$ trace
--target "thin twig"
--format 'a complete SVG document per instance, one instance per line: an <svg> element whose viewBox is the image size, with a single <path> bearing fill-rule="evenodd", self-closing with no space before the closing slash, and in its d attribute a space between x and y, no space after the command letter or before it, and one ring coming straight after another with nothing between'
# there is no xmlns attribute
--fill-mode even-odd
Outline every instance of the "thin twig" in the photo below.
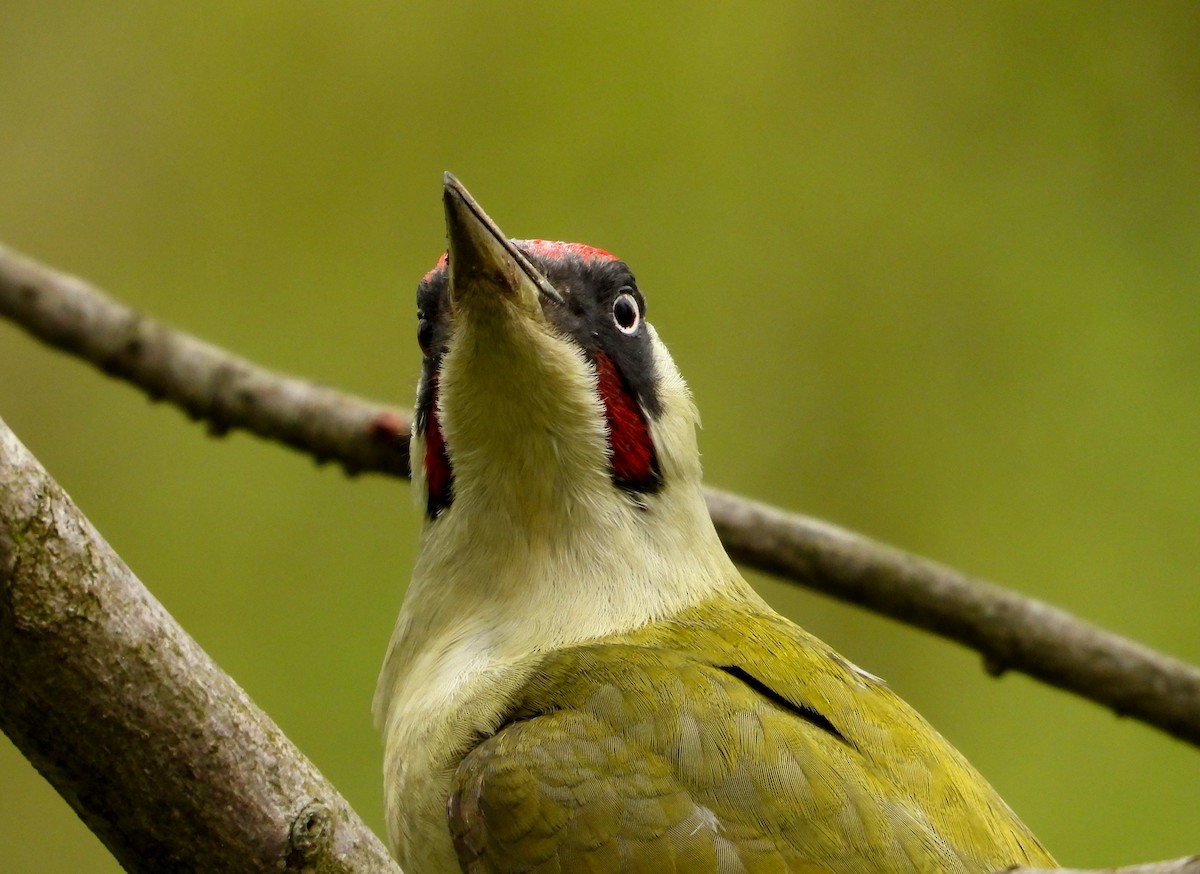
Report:
<svg viewBox="0 0 1200 874"><path fill-rule="evenodd" d="M383 846L333 787L232 680L223 673L150 594L9 429L0 421L0 720L0 726L128 871L398 872Z"/></svg>
<svg viewBox="0 0 1200 874"><path fill-rule="evenodd" d="M263 368L121 304L82 280L45 267L0 245L0 313L49 345L79 357L145 391L152 400L166 400L180 407L191 417L206 423L211 433L219 436L237 427L313 455L319 462L338 461L348 472L375 471L407 477L409 417L401 411L303 380Z"/></svg>
<svg viewBox="0 0 1200 874"><path fill-rule="evenodd" d="M1200 746L1200 670L1075 617L1062 610L826 523L711 489L708 493L709 508L726 548L735 560L951 639L980 652L990 674L1016 670L1155 726L1181 739Z"/></svg>
<svg viewBox="0 0 1200 874"><path fill-rule="evenodd" d="M982 652L990 671L1016 670L1155 726L1180 739L1200 746L1200 670L1082 621L1058 609L834 527L710 489L709 508L729 553L745 564L947 637ZM80 280L52 270L0 247L0 313L51 345L81 357L159 397L173 401L220 432L238 427L347 466L348 470L408 474L408 414L266 370L128 309Z"/></svg>

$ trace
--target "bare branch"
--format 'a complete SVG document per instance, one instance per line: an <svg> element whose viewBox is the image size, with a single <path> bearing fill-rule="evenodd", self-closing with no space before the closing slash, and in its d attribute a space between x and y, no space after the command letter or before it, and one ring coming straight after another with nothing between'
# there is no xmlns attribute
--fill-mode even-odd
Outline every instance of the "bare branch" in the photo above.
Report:
<svg viewBox="0 0 1200 874"><path fill-rule="evenodd" d="M1075 618L1058 609L814 520L794 515L711 489L708 507L730 554L745 564L956 640L983 653L990 672L1017 670L1141 720L1200 746L1200 670ZM406 475L408 414L267 371L129 310L77 279L60 274L0 247L0 312L49 344L77 355L159 397L168 398L219 431L240 427L358 470Z"/></svg>
<svg viewBox="0 0 1200 874"><path fill-rule="evenodd" d="M318 771L170 617L5 425L0 420L0 703L0 726L127 870L399 872L382 845Z"/></svg>
<svg viewBox="0 0 1200 874"><path fill-rule="evenodd" d="M1059 609L812 518L787 513L759 503L710 489L708 493L709 508L727 550L736 560L951 639L981 652L992 675L1012 669L1106 705L1119 714L1139 719L1193 744L1200 745L1200 670L1079 619Z"/></svg>
<svg viewBox="0 0 1200 874"><path fill-rule="evenodd" d="M154 400L169 400L219 435L238 427L312 455L320 462L336 460L352 473L367 469L407 477L409 419L401 411L261 367L131 309L79 279L45 267L0 245L0 313L48 344L79 357L145 391Z"/></svg>

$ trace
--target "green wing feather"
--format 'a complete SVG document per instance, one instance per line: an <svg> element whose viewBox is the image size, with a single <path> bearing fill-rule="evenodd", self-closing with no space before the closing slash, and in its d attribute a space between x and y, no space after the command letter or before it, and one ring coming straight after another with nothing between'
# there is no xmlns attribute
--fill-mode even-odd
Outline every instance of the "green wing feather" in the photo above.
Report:
<svg viewBox="0 0 1200 874"><path fill-rule="evenodd" d="M470 749L455 773L448 807L450 828L462 868L471 872L799 872L987 872L1018 864L1054 865L1049 855L976 771L918 715L878 680L857 670L825 645L778 615L713 602L627 635L552 653L538 658L499 730Z"/></svg>

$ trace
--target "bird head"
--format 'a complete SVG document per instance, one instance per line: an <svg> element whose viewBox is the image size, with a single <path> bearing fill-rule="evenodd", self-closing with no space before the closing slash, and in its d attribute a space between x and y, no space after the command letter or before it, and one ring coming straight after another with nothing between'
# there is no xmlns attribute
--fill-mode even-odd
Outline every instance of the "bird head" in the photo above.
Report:
<svg viewBox="0 0 1200 874"><path fill-rule="evenodd" d="M449 249L418 288L418 341L424 358L414 425L414 475L431 525L457 513L500 512L512 519L543 526L574 517L585 509L652 513L676 490L698 494L700 473L695 436L697 414L686 387L667 350L646 318L646 300L627 264L606 251L582 244L508 239L451 175L443 186Z"/></svg>
<svg viewBox="0 0 1200 874"><path fill-rule="evenodd" d="M697 602L718 590L754 597L726 556L706 511L696 437L698 417L686 385L646 315L646 300L627 264L605 251L581 244L509 239L449 173L443 187L449 249L418 287L418 339L423 357L412 440L413 483L426 517L416 564L397 627L395 655L388 662L398 674L420 651L472 639L475 652L519 654L638 627Z"/></svg>

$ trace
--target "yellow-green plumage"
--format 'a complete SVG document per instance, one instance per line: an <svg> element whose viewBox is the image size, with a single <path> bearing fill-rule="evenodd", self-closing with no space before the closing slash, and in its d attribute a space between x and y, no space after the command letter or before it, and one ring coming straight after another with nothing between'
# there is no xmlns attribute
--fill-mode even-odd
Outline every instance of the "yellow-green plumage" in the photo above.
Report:
<svg viewBox="0 0 1200 874"><path fill-rule="evenodd" d="M504 714L504 726L467 752L453 777L449 824L464 870L475 872L549 871L712 872L987 872L1018 864L1052 865L1050 856L974 769L886 685L848 663L822 643L778 615L712 600L635 632L543 655L520 670L529 672Z"/></svg>

